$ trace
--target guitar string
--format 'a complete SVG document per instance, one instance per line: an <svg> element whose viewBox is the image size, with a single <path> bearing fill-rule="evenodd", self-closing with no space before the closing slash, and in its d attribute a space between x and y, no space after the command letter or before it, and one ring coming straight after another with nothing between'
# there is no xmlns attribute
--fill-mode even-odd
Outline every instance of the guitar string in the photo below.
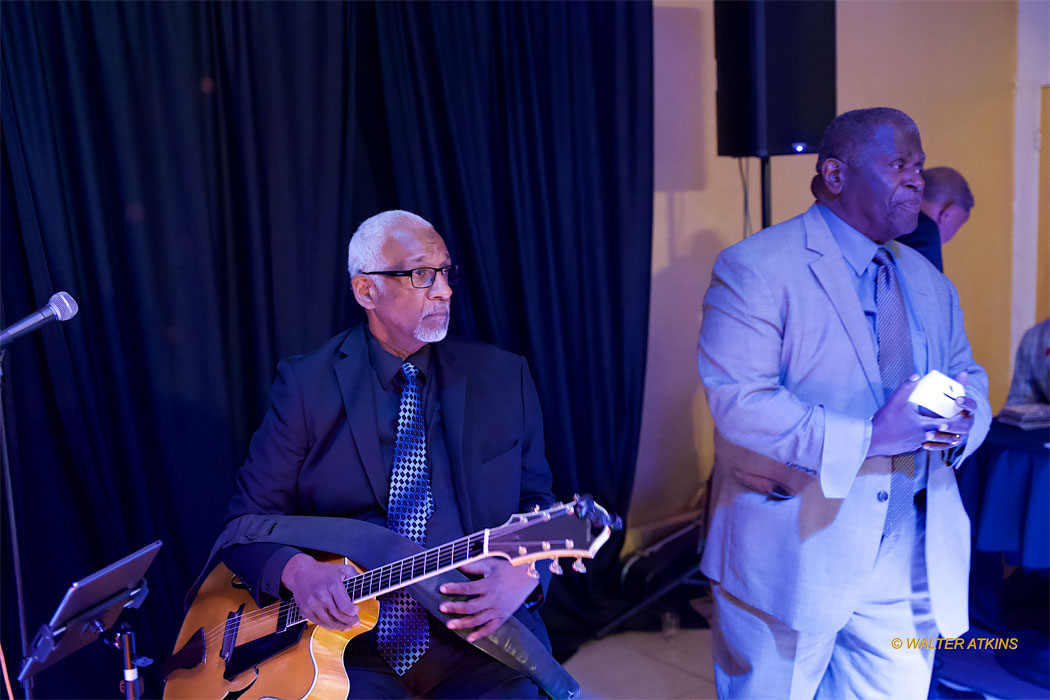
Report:
<svg viewBox="0 0 1050 700"><path fill-rule="evenodd" d="M456 560L457 550L466 549L467 554L464 558L469 558L470 546L482 538L484 534L469 536L399 561L395 562L353 576L343 581L349 592L358 583L363 583L358 600L394 583L394 570L399 568L398 583L405 580L406 564L412 564L410 571L415 574L421 559L425 567L427 554L436 556L439 569L443 554L451 557L448 561L452 563ZM304 618L297 617L300 611L294 600L274 603L242 616L239 621L238 630L253 631L256 622L268 623L275 622L284 612L286 628L303 621ZM226 622L205 633L206 643L226 634ZM427 573L424 567L422 573Z"/></svg>
<svg viewBox="0 0 1050 700"><path fill-rule="evenodd" d="M466 545L466 552L463 556L463 561L471 558L470 546L484 540L485 530L398 561L350 577L343 582L351 599L357 602L367 597L373 597L376 592L395 584L393 570L400 569L396 584L405 581L405 565L411 564L409 580L427 573L427 558L433 554L438 558L432 571L442 568L441 559L442 554L450 555L448 566L455 566L457 548ZM306 619L299 617L300 610L296 602L292 600L274 603L241 616L236 627L238 634L242 631L252 631L260 625L275 622L284 613L285 629ZM562 504L557 504L546 511L534 513L495 529L502 531L506 529L513 531L535 522L536 516L545 517L545 521L563 514L573 514L573 509ZM204 633L205 646L226 635L228 620ZM359 595L355 589L358 583L362 583ZM416 572L421 563L423 568ZM276 619L270 619L276 612ZM519 546L527 543L519 541ZM354 600L354 595L361 596Z"/></svg>
<svg viewBox="0 0 1050 700"><path fill-rule="evenodd" d="M427 557L436 557L431 571L442 568L443 556L448 557L446 565L453 565L457 558L457 551L464 550L460 559L465 560L471 557L471 545L478 544L484 540L484 533L476 533L438 547L386 565L354 575L343 582L348 594L356 593L357 584L361 583L358 601L388 586L397 584L428 572ZM241 616L237 627L238 631L252 631L257 623L269 623L272 616L285 614L285 627L300 623L306 618L297 617L300 611L296 602L292 600L271 604ZM205 645L225 635L228 622L224 622L205 632ZM406 567L410 575L406 578ZM395 576L394 569L400 570Z"/></svg>
<svg viewBox="0 0 1050 700"><path fill-rule="evenodd" d="M272 616L274 607L278 607L278 617L281 607L287 609L293 607L298 608L294 601L283 601L279 603L275 603L243 616L237 628L237 633L255 631L258 627L275 623L277 618ZM375 569L368 571L346 580L343 584L349 584L359 578L367 577L367 574L380 572L384 568L395 568L398 564L403 564L427 554L433 554L438 550L466 544L468 548L461 563L477 555L471 555L469 550L469 539L476 536L470 536L427 552ZM205 633L205 645L215 642L225 635L226 625L222 624ZM304 618L291 622L286 620L285 629L304 621ZM370 594L383 589L383 586L393 582L387 582L370 590ZM535 545L540 541L520 541L519 545ZM455 560L454 557L448 561L451 566ZM484 536L479 533L479 538Z"/></svg>

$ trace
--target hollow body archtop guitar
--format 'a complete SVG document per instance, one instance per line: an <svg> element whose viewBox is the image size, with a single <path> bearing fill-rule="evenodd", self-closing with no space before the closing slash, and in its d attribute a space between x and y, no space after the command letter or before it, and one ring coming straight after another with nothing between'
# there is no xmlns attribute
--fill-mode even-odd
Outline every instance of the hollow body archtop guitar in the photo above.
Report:
<svg viewBox="0 0 1050 700"><path fill-rule="evenodd" d="M341 556L318 557L324 561L351 564L358 572L344 581L349 596L359 607L359 623L347 631L328 630L304 620L295 601L281 601L259 608L238 578L220 562L206 578L186 615L172 654L163 667L166 699L195 698L253 700L265 698L335 700L346 698L350 687L343 665L343 652L350 639L373 628L379 615L377 597L486 557L502 556L515 565L527 564L534 573L536 560L551 559L551 572L561 573L557 557L575 558L574 571L584 571L583 559L593 557L620 522L587 496L577 497L572 502L511 516L503 526L487 529L366 572Z"/></svg>

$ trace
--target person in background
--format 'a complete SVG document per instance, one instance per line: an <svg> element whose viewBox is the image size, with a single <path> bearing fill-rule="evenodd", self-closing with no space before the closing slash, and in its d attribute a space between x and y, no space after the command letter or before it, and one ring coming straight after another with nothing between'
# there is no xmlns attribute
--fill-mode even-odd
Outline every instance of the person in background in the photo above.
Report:
<svg viewBox="0 0 1050 700"><path fill-rule="evenodd" d="M1022 337L1016 353L1014 370L1006 405L1031 404L1050 404L1050 316L1028 330Z"/></svg>
<svg viewBox="0 0 1050 700"><path fill-rule="evenodd" d="M974 199L967 181L958 171L948 167L936 167L925 170L923 174L925 185L921 209L915 230L897 238L898 242L905 244L921 253L940 271L944 271L941 247L952 239L969 218L974 204Z"/></svg>
<svg viewBox="0 0 1050 700"><path fill-rule="evenodd" d="M716 426L708 533L701 568L711 581L716 610L712 642L717 692L721 698L811 698L926 697L935 649L917 647L917 639L958 636L968 629L969 522L961 501L954 471L983 441L991 421L986 372L974 362L954 285L914 250L896 243L897 236L914 230L922 201L924 155L917 125L899 109L877 108L842 113L827 127L818 158L818 202L801 215L760 232L724 250L716 261L703 307L697 363ZM936 369L965 385L953 418L926 418L907 402L921 375Z"/></svg>

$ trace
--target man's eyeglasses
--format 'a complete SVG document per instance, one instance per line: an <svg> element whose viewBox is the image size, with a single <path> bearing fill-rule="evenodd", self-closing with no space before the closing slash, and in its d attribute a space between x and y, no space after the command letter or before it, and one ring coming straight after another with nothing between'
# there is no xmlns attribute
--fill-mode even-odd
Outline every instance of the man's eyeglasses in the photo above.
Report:
<svg viewBox="0 0 1050 700"><path fill-rule="evenodd" d="M447 284L454 285L458 280L459 266L454 264L439 268L429 267L421 267L409 270L377 271L363 272L362 274L374 274L395 277L409 277L414 288L430 288L434 283L438 273L442 274Z"/></svg>

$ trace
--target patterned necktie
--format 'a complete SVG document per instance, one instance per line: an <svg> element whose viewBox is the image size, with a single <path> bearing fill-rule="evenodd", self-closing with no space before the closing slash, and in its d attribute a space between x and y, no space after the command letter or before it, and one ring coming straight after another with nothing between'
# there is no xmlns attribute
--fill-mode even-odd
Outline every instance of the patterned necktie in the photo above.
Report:
<svg viewBox="0 0 1050 700"><path fill-rule="evenodd" d="M421 399L417 381L419 370L407 361L401 368L404 377L398 420L392 473L390 479L387 527L422 546L425 541L427 521L433 513L433 501L426 461L425 429ZM427 611L404 590L400 589L381 597L380 612L377 624L377 646L381 655L400 677L426 652L429 642Z"/></svg>
<svg viewBox="0 0 1050 700"><path fill-rule="evenodd" d="M885 397L889 396L899 385L914 373L911 339L904 302L893 265L886 248L879 247L873 259L878 266L876 278L876 325L877 329L880 373ZM883 535L891 533L912 511L914 496L914 457L911 453L893 456L891 462L891 485L889 501Z"/></svg>

